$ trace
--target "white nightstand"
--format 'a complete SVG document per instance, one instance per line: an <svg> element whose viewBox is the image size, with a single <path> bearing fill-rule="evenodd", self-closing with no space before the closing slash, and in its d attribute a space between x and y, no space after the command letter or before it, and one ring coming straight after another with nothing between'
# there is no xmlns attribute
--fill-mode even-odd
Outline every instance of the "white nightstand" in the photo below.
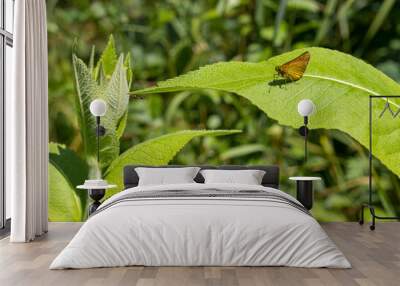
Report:
<svg viewBox="0 0 400 286"><path fill-rule="evenodd" d="M295 181L296 181L297 185L296 197L298 201L302 203L304 207L308 209L309 210L312 208L313 204L313 196L314 198L313 191L313 181L319 181L322 179L319 177L306 177L302 176L304 177L291 177L288 179Z"/></svg>
<svg viewBox="0 0 400 286"><path fill-rule="evenodd" d="M105 184L91 184L89 183L91 180L87 180L84 185L80 185L76 187L79 189L84 189L88 191L89 196L93 201L93 202L89 207L88 212L89 216L94 212L97 210L97 209L101 204L100 200L104 197L106 190L109 189L117 187L117 185L108 184L106 181L100 180L93 180L91 181L98 181L95 183L101 183L105 182ZM102 182L99 181L104 181Z"/></svg>

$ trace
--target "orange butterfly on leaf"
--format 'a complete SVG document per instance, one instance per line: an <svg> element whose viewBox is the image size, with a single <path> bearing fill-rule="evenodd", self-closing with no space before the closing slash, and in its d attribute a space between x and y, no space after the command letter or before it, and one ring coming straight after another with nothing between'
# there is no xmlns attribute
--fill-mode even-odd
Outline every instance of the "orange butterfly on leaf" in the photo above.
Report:
<svg viewBox="0 0 400 286"><path fill-rule="evenodd" d="M278 75L288 80L292 81L296 81L302 78L307 66L310 59L310 54L307 50L299 56L281 65L275 67L275 69Z"/></svg>

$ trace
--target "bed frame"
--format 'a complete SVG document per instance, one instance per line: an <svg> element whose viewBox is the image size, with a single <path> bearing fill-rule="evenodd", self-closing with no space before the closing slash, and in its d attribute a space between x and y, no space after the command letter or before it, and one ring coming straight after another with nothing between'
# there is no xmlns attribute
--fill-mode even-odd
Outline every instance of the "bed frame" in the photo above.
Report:
<svg viewBox="0 0 400 286"><path fill-rule="evenodd" d="M279 189L279 166L259 166L261 165L253 166L230 165L220 166L201 166L203 165L195 166L172 165L162 166L134 165L129 165L124 167L124 189L135 187L138 185L139 177L135 170L136 167L161 167L165 168L192 167L199 167L202 169L209 169L232 170L244 170L251 169L262 170L266 172L262 180L262 185L266 187L270 187L274 188ZM204 183L204 179L200 173L193 179L198 183Z"/></svg>

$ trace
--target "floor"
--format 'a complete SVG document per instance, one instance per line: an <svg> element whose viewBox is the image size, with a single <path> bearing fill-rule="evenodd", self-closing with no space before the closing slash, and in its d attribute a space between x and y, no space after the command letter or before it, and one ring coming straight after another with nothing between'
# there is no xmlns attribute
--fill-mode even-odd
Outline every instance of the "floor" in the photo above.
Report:
<svg viewBox="0 0 400 286"><path fill-rule="evenodd" d="M400 223L379 223L375 232L369 230L368 225L360 226L356 223L333 223L323 224L323 227L354 266L351 270L331 269L311 269L280 267L137 267L109 268L82 270L48 270L48 266L54 257L59 253L80 227L81 223L50 223L48 234L32 243L26 244L10 244L7 238L0 240L0 285L5 286L30 285L66 285L70 286L79 285L128 285L145 286L164 285L168 286L193 285L259 286L266 285L380 285L388 286L393 285L400 285Z"/></svg>

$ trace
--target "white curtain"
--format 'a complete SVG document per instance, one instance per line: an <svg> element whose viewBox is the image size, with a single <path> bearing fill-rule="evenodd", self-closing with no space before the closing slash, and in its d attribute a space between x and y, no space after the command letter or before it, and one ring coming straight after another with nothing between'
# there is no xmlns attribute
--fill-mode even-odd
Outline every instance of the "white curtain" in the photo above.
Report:
<svg viewBox="0 0 400 286"><path fill-rule="evenodd" d="M6 187L11 189L11 231L10 242L28 242L47 231L48 223L48 134L48 90L47 67L47 36L45 0L19 0L15 2L14 35L14 54L15 64L13 74L14 93L6 99Z"/></svg>

